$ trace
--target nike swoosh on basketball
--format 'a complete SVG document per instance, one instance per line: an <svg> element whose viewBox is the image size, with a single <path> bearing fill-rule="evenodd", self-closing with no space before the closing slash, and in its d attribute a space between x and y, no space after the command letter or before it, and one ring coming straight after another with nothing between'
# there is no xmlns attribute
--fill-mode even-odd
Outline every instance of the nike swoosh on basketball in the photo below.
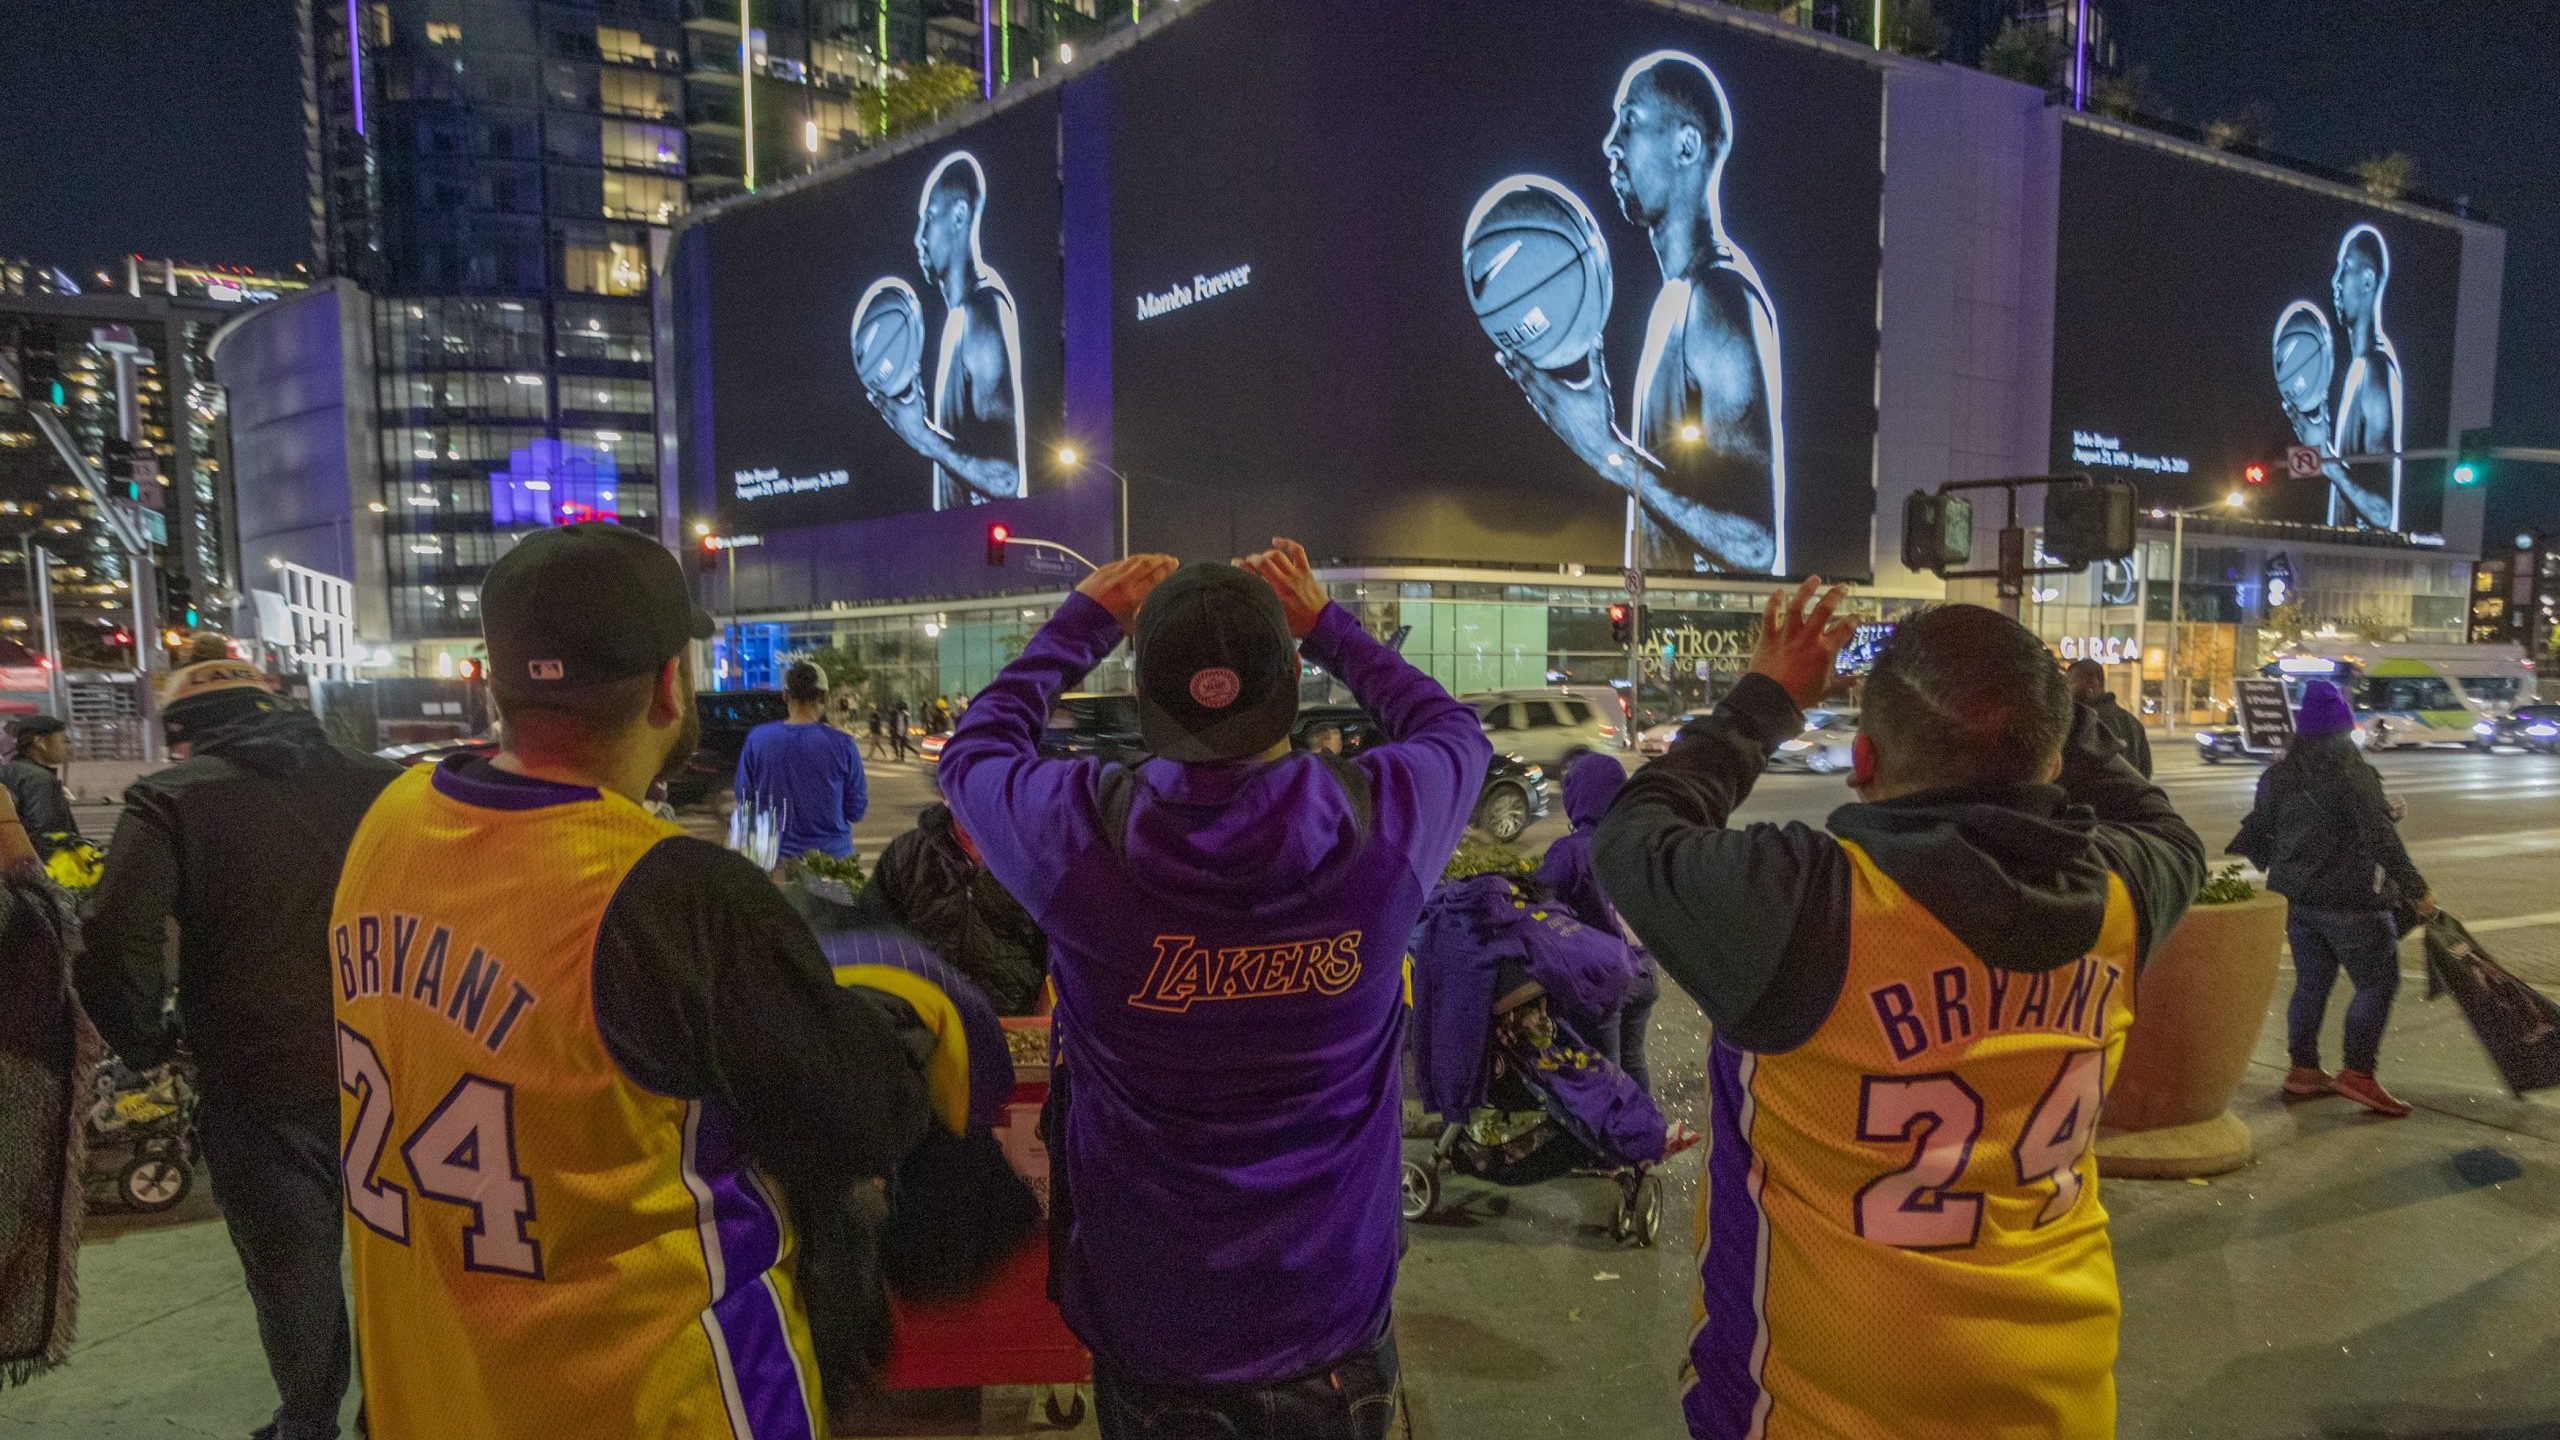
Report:
<svg viewBox="0 0 2560 1440"><path fill-rule="evenodd" d="M1516 240L1506 246L1492 261L1482 273L1473 278L1472 285L1476 298L1481 298L1491 280L1495 278L1520 251L1523 242Z"/></svg>

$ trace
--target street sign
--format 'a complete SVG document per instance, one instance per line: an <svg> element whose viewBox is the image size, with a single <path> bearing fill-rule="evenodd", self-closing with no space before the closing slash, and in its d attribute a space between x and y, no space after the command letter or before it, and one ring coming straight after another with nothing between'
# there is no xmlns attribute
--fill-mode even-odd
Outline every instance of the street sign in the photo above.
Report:
<svg viewBox="0 0 2560 1440"><path fill-rule="evenodd" d="M2302 479L2317 478L2321 473L2321 454L2315 447L2303 445L2288 446L2286 453L2288 474L2291 478Z"/></svg>
<svg viewBox="0 0 2560 1440"><path fill-rule="evenodd" d="M2290 744L2294 734L2294 724L2283 681L2271 678L2243 678L2234 681L2235 698L2244 749L2252 753L2270 753Z"/></svg>
<svg viewBox="0 0 2560 1440"><path fill-rule="evenodd" d="M1623 571L1623 580L1625 592L1632 597L1641 597L1645 592L1645 573L1639 568L1630 567Z"/></svg>

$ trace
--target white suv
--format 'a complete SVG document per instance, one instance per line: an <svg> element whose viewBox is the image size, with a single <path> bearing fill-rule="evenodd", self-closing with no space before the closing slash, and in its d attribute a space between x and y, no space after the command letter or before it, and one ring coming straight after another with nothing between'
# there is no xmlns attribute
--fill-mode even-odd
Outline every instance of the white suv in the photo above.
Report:
<svg viewBox="0 0 2560 1440"><path fill-rule="evenodd" d="M1587 692L1556 690L1495 691L1464 698L1477 712L1496 750L1518 754L1559 779L1571 760L1588 751L1615 753L1623 748L1624 713L1616 704L1614 691L1602 700Z"/></svg>

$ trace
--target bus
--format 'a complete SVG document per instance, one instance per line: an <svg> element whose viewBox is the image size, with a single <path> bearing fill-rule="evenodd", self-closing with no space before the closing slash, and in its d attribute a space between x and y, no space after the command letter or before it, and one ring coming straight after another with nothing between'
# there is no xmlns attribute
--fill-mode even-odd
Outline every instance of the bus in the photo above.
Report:
<svg viewBox="0 0 2560 1440"><path fill-rule="evenodd" d="M2353 707L2369 750L2449 744L2488 749L2483 739L2514 706L2534 699L2535 671L2520 646L2370 642L2356 639L2320 637L2283 645L2260 673L2284 679L2297 700L2301 682L2323 678L2336 684Z"/></svg>

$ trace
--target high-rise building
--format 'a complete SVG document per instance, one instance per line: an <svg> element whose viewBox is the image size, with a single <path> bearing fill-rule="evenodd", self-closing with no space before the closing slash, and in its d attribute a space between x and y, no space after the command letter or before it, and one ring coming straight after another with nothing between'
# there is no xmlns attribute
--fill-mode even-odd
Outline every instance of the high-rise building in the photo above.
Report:
<svg viewBox="0 0 2560 1440"><path fill-rule="evenodd" d="M600 517L655 529L661 512L655 441L651 280L670 226L690 208L808 172L889 132L1037 73L1058 48L1127 24L1145 6L1122 0L332 0L300 0L313 247L325 274L353 281L369 298L366 342L341 353L369 353L379 492L356 500L379 524L388 641L415 644L475 636L479 579L514 534L532 526Z"/></svg>
<svg viewBox="0 0 2560 1440"><path fill-rule="evenodd" d="M0 260L0 342L28 380L35 401L57 410L83 460L107 482L107 498L155 538L156 582L146 591L167 601L156 614L135 615L131 555L101 519L98 501L56 451L21 398L0 390L0 540L0 629L26 639L36 620L23 536L35 532L51 559L54 601L67 657L76 664L128 666L157 626L224 628L231 622L238 577L232 549L226 400L208 356L215 333L248 306L304 287L306 277L131 257L117 265L79 276L60 266Z"/></svg>

